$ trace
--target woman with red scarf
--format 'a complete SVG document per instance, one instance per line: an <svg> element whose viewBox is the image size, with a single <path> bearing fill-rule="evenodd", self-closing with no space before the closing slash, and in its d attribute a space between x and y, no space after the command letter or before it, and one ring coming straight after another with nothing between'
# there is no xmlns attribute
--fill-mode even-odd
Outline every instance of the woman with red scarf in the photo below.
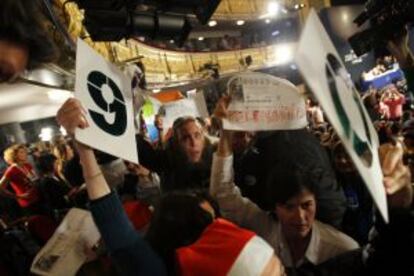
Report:
<svg viewBox="0 0 414 276"><path fill-rule="evenodd" d="M27 159L28 155L26 147L20 144L16 144L6 149L4 153L4 159L9 165L3 176L0 180L0 191L5 195L16 199L19 205L23 210L25 215L40 213L40 196L35 183L38 178L32 166L29 164ZM8 189L8 185L12 187L13 193Z"/></svg>

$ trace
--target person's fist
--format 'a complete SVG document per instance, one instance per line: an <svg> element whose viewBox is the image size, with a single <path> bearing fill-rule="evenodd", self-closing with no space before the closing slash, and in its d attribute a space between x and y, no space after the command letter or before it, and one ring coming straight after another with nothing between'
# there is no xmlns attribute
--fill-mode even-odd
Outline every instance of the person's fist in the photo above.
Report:
<svg viewBox="0 0 414 276"><path fill-rule="evenodd" d="M79 128L83 129L90 126L87 121L86 116L87 112L82 106L79 100L73 98L69 98L60 108L57 114L56 119L59 125L63 126L70 135L74 135L75 129L79 127Z"/></svg>
<svg viewBox="0 0 414 276"><path fill-rule="evenodd" d="M384 176L384 186L386 191L389 196L397 192L403 188L411 184L411 176L410 171L408 167L404 165L403 160L403 148L399 141L396 145L388 144L381 145L379 149L380 158L382 169Z"/></svg>
<svg viewBox="0 0 414 276"><path fill-rule="evenodd" d="M213 115L213 117L217 118L218 119L223 119L227 117L228 110L227 110L231 99L230 96L222 96L224 97L220 98L216 105Z"/></svg>

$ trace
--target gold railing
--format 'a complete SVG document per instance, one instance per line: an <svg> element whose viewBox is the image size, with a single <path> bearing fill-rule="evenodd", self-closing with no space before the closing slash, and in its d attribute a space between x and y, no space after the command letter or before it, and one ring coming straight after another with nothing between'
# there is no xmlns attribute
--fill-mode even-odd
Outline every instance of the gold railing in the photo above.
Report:
<svg viewBox="0 0 414 276"><path fill-rule="evenodd" d="M204 64L209 63L218 64L221 74L228 74L238 72L244 69L239 60L251 55L253 62L250 69L256 69L278 65L289 61L289 59L293 54L295 43L288 43L263 47L231 51L213 52L184 52L161 49L146 45L134 39L124 40L120 42L94 42L89 38L85 29L82 24L83 14L74 3L69 3L65 5L65 14L68 30L73 38L80 37L87 37L83 39L108 60L114 63L120 63L123 61L138 57L143 56L142 62L145 64L147 79L147 83L160 83L167 82L188 81L200 79L202 75L199 70Z"/></svg>

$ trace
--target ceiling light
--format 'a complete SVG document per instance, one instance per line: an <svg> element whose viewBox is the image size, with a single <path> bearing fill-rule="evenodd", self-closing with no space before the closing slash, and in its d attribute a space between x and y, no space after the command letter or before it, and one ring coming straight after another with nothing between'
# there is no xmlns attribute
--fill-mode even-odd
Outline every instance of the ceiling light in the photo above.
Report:
<svg viewBox="0 0 414 276"><path fill-rule="evenodd" d="M245 21L243 20L239 20L235 23L239 26L241 26L245 24Z"/></svg>
<svg viewBox="0 0 414 276"><path fill-rule="evenodd" d="M299 4L295 4L294 7L294 9L297 9L295 10L299 9Z"/></svg>
<svg viewBox="0 0 414 276"><path fill-rule="evenodd" d="M272 21L270 19L266 19L265 22L267 24L268 24Z"/></svg>
<svg viewBox="0 0 414 276"><path fill-rule="evenodd" d="M204 39L204 37L198 37L199 42L200 41L203 41Z"/></svg>
<svg viewBox="0 0 414 276"><path fill-rule="evenodd" d="M153 93L157 93L161 92L161 89L157 88L156 88L152 90Z"/></svg>
<svg viewBox="0 0 414 276"><path fill-rule="evenodd" d="M280 9L280 7L279 3L275 2L270 2L268 6L268 13L270 16L274 16L278 14Z"/></svg>
<svg viewBox="0 0 414 276"><path fill-rule="evenodd" d="M74 95L70 92L65 90L48 90L47 93L48 99L51 101L62 103L73 96Z"/></svg>
<svg viewBox="0 0 414 276"><path fill-rule="evenodd" d="M39 138L40 137L42 141L50 141L52 139L53 135L53 129L50 127L45 127L41 129L41 133L39 134Z"/></svg>
<svg viewBox="0 0 414 276"><path fill-rule="evenodd" d="M276 50L276 58L277 62L279 65L284 64L291 62L293 58L294 52L292 47L287 45L281 45L283 46L279 46Z"/></svg>
<svg viewBox="0 0 414 276"><path fill-rule="evenodd" d="M213 27L217 25L217 21L213 20L211 20L210 22L209 20L208 26Z"/></svg>

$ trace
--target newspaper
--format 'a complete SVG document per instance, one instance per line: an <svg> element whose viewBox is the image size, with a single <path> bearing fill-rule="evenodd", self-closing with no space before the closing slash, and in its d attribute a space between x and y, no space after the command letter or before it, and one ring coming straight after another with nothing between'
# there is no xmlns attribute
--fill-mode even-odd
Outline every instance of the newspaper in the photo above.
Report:
<svg viewBox="0 0 414 276"><path fill-rule="evenodd" d="M85 248L91 248L100 240L100 235L94 223L90 212L80 209L72 208L65 217L53 235L47 243L36 256L31 267L31 272L38 275L52 276L53 275L66 276L75 275L79 269L87 259L85 252Z"/></svg>

